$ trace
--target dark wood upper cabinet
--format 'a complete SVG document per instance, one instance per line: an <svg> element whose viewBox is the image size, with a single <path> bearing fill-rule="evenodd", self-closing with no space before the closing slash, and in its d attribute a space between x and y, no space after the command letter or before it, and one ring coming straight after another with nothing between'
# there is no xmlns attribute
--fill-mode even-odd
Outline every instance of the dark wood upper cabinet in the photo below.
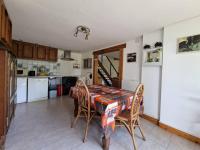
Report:
<svg viewBox="0 0 200 150"><path fill-rule="evenodd" d="M18 42L17 56L17 58L23 58L23 42Z"/></svg>
<svg viewBox="0 0 200 150"><path fill-rule="evenodd" d="M1 5L1 40L5 42L6 42L6 10L4 6L5 5Z"/></svg>
<svg viewBox="0 0 200 150"><path fill-rule="evenodd" d="M17 56L18 47L18 43L15 41L13 41L12 44L12 51L15 56Z"/></svg>
<svg viewBox="0 0 200 150"><path fill-rule="evenodd" d="M32 59L33 58L34 44L28 43L23 43L23 58Z"/></svg>
<svg viewBox="0 0 200 150"><path fill-rule="evenodd" d="M49 48L48 60L53 61L57 61L57 56L58 50L55 48Z"/></svg>
<svg viewBox="0 0 200 150"><path fill-rule="evenodd" d="M38 45L37 48L37 59L42 60L46 60L46 51L47 47L46 46Z"/></svg>
<svg viewBox="0 0 200 150"><path fill-rule="evenodd" d="M34 45L33 50L33 59L35 60L39 59L37 58L38 54L37 45Z"/></svg>
<svg viewBox="0 0 200 150"><path fill-rule="evenodd" d="M13 40L12 43L12 53L18 57L16 58L27 59L37 60L48 61L57 61L57 56L58 50L55 48L53 48L41 45L34 44L26 42L19 41Z"/></svg>
<svg viewBox="0 0 200 150"><path fill-rule="evenodd" d="M12 23L9 17L8 13L4 4L2 0L0 0L0 40L1 44L2 44L6 47L11 51L13 50L11 50L12 44Z"/></svg>

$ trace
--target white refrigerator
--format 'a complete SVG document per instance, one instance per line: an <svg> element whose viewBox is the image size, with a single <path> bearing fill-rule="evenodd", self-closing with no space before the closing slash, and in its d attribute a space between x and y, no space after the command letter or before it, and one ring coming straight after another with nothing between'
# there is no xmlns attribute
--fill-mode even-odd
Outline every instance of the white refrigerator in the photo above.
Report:
<svg viewBox="0 0 200 150"><path fill-rule="evenodd" d="M28 102L30 102L42 100L48 99L48 78L44 77L30 77L32 78L28 78Z"/></svg>
<svg viewBox="0 0 200 150"><path fill-rule="evenodd" d="M27 77L17 77L17 103L22 103L27 102Z"/></svg>

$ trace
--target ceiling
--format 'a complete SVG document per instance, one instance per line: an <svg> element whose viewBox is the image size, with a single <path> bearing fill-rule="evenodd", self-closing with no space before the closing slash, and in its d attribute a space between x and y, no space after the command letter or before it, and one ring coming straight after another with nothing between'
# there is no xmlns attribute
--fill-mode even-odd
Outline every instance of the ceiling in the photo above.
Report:
<svg viewBox="0 0 200 150"><path fill-rule="evenodd" d="M196 16L200 15L200 0L4 0L13 23L13 38L19 40L47 45L59 48L78 51L91 50L95 50L124 42L135 38L145 33L153 31L167 25ZM75 29L78 25L87 25L91 30L91 35L89 36L89 40L84 40L84 36L79 35L78 39L73 36Z"/></svg>

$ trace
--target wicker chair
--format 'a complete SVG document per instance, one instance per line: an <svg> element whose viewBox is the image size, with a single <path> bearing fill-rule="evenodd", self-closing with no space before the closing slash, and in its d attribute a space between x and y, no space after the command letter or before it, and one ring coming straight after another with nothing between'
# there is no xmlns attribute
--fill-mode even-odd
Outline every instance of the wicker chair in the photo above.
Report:
<svg viewBox="0 0 200 150"><path fill-rule="evenodd" d="M128 131L130 134L131 135L134 147L135 150L137 150L137 148L135 140L135 128L138 127L142 135L144 141L145 139L145 137L140 125L139 117L140 111L140 105L143 98L144 88L145 87L141 84L139 84L136 90L134 98L132 102L131 109L129 110L124 111L115 118L116 122L117 122L116 126L125 126Z"/></svg>
<svg viewBox="0 0 200 150"><path fill-rule="evenodd" d="M75 88L76 86L76 92L75 94L78 100L78 111L77 115L72 123L71 127L73 128L75 125L79 117L85 117L86 119L86 123L87 121L86 126L84 136L83 142L85 142L87 137L88 129L89 124L91 120L94 116L96 112L92 109L91 108L91 103L90 94L88 88L82 80L78 80L76 83Z"/></svg>

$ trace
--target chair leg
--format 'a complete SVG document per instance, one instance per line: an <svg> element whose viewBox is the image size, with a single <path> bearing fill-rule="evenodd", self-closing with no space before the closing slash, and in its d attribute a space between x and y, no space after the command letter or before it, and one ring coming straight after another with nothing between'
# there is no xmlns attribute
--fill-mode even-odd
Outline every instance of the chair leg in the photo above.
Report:
<svg viewBox="0 0 200 150"><path fill-rule="evenodd" d="M73 128L77 121L80 116L81 110L81 108L78 108L78 112L76 117L72 123L71 126L71 128Z"/></svg>
<svg viewBox="0 0 200 150"><path fill-rule="evenodd" d="M145 135L144 137L144 133L140 125L138 125L139 129L144 141L146 140Z"/></svg>
<svg viewBox="0 0 200 150"><path fill-rule="evenodd" d="M85 130L83 142L85 143L87 138L88 130L89 125L90 121L90 117L87 117L86 129Z"/></svg>
<svg viewBox="0 0 200 150"><path fill-rule="evenodd" d="M130 127L132 140L134 146L134 150L137 150L137 144L136 146L135 136L133 124L131 122Z"/></svg>

